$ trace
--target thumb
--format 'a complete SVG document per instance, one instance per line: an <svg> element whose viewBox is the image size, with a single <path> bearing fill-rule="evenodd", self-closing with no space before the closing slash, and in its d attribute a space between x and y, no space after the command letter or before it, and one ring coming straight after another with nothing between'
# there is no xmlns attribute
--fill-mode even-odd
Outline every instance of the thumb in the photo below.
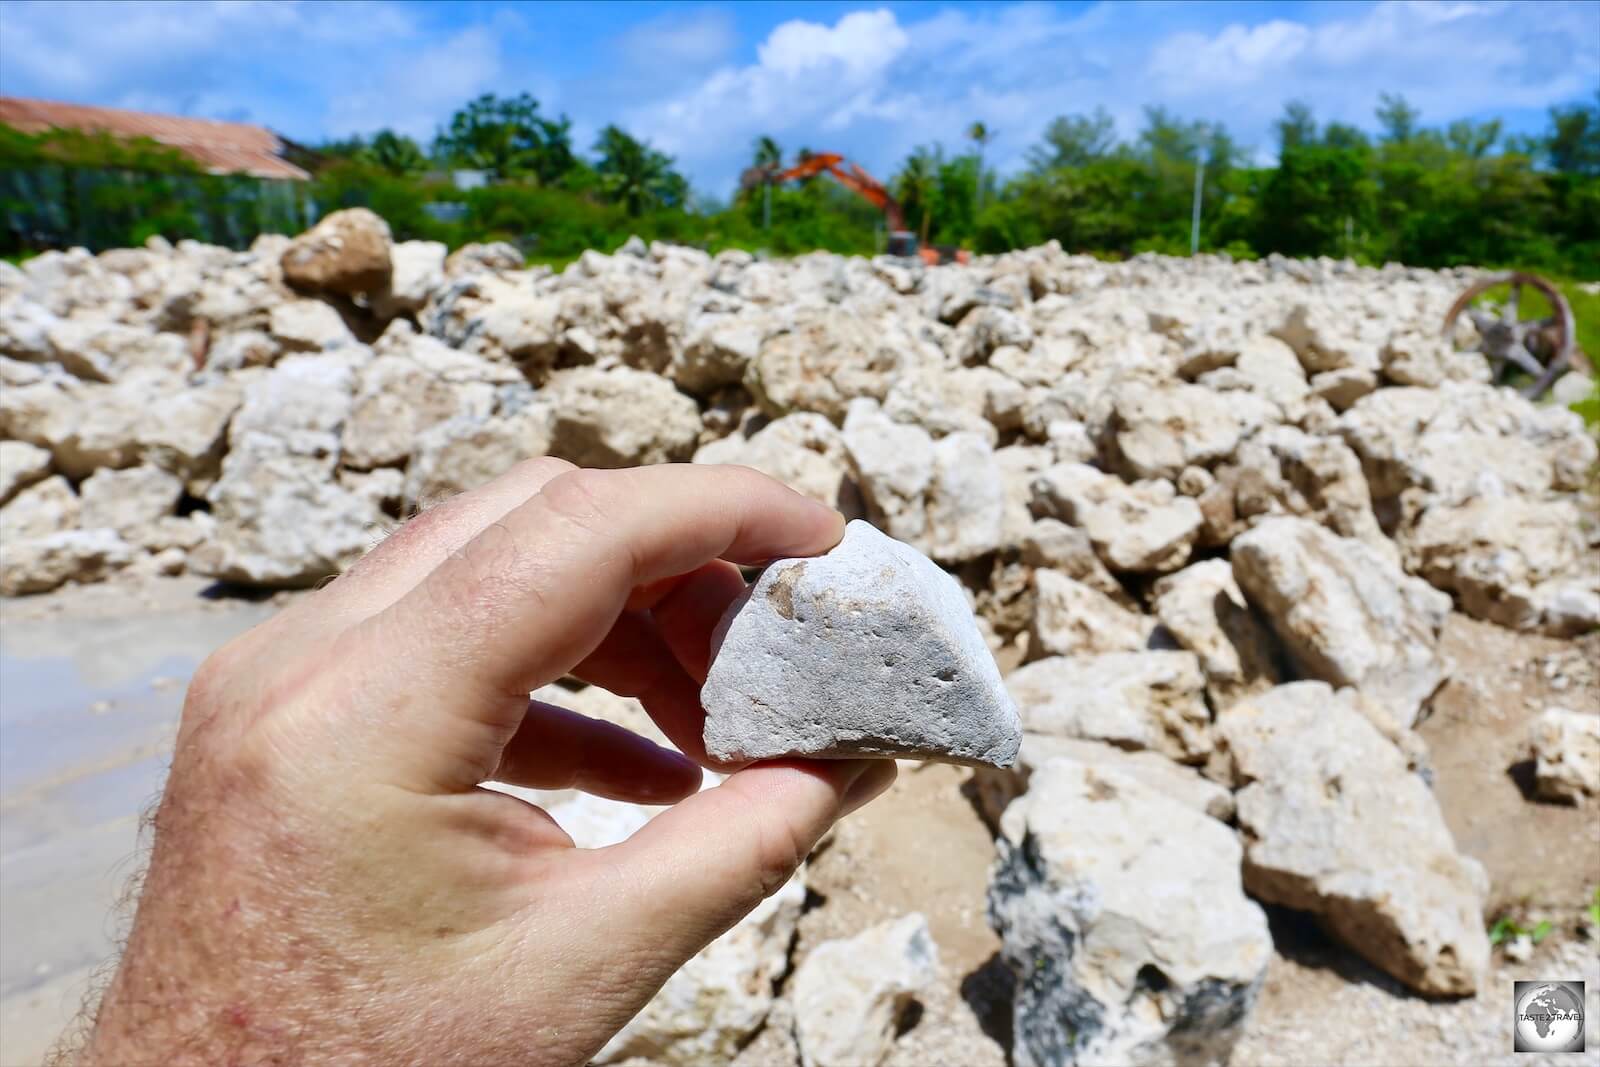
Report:
<svg viewBox="0 0 1600 1067"><path fill-rule="evenodd" d="M641 924L638 934L656 950L686 960L742 918L762 900L784 886L832 824L885 791L897 777L895 760L844 760L788 760L755 764L735 773L713 788L693 795L655 818L624 842L603 851L632 875L618 881L634 899L619 911Z"/></svg>

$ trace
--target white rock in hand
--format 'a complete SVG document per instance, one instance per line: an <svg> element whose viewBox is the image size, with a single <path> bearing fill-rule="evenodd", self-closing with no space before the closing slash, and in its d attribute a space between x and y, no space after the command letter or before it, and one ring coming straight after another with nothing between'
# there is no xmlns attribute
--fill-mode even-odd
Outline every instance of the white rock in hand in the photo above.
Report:
<svg viewBox="0 0 1600 1067"><path fill-rule="evenodd" d="M703 738L710 756L729 761L795 756L818 757L889 756L1008 767L1016 758L1021 736L1019 718L958 583L921 553L860 521L853 521L840 544L822 557L779 560L771 565L722 620L702 700L707 716Z"/></svg>

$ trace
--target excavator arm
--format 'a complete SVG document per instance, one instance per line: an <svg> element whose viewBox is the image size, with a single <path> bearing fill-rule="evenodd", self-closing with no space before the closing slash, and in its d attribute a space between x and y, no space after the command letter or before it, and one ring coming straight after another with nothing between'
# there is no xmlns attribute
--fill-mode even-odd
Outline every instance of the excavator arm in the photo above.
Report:
<svg viewBox="0 0 1600 1067"><path fill-rule="evenodd" d="M811 156L792 167L774 175L772 181L782 182L812 177L824 172L831 174L840 184L861 196L883 211L889 231L901 231L905 230L902 212L897 202L884 186L858 165L835 153L820 153Z"/></svg>

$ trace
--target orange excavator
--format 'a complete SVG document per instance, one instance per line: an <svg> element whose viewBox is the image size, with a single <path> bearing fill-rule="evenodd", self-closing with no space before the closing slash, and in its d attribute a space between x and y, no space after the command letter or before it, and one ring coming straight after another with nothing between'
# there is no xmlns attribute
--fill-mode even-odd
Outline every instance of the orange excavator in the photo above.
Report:
<svg viewBox="0 0 1600 1067"><path fill-rule="evenodd" d="M808 156L793 167L773 173L768 169L746 174L743 184L767 181L778 183L808 178L826 172L841 184L870 202L884 213L888 234L888 255L918 257L930 265L953 262L967 263L969 257L967 251L952 246L920 247L916 235L906 228L901 207L885 186L858 165L835 153L819 153Z"/></svg>

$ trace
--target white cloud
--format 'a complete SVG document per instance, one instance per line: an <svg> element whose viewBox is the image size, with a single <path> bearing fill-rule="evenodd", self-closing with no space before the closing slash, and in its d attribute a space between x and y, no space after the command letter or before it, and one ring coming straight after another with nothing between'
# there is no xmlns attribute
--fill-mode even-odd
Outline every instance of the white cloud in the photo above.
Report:
<svg viewBox="0 0 1600 1067"><path fill-rule="evenodd" d="M1070 17L1048 6L1030 4L944 10L904 22L889 10L850 13L832 24L794 19L772 30L748 65L720 67L683 92L632 109L627 121L669 149L708 188L725 189L747 160L752 138L769 133L787 145L844 151L879 173L889 172L917 144L939 142L959 150L968 124L981 117L998 135L987 157L1002 168L1016 167L1051 117L1106 106L1125 137L1137 132L1145 105L1162 105L1182 116L1223 121L1242 142L1270 154L1274 121L1290 98L1310 101L1320 118L1370 126L1380 92L1401 92L1433 123L1473 114L1534 113L1600 88L1600 7L1587 3L1544 5L1534 19L1524 6L1497 2L1389 3L1332 7L1332 18L1287 18L1262 4L1260 18L1217 26L1199 6L1125 6L1103 2Z"/></svg>
<svg viewBox="0 0 1600 1067"><path fill-rule="evenodd" d="M624 61L643 67L674 69L701 68L723 61L737 45L738 39L732 16L726 11L709 8L685 14L670 12L630 26L617 37L616 45Z"/></svg>

